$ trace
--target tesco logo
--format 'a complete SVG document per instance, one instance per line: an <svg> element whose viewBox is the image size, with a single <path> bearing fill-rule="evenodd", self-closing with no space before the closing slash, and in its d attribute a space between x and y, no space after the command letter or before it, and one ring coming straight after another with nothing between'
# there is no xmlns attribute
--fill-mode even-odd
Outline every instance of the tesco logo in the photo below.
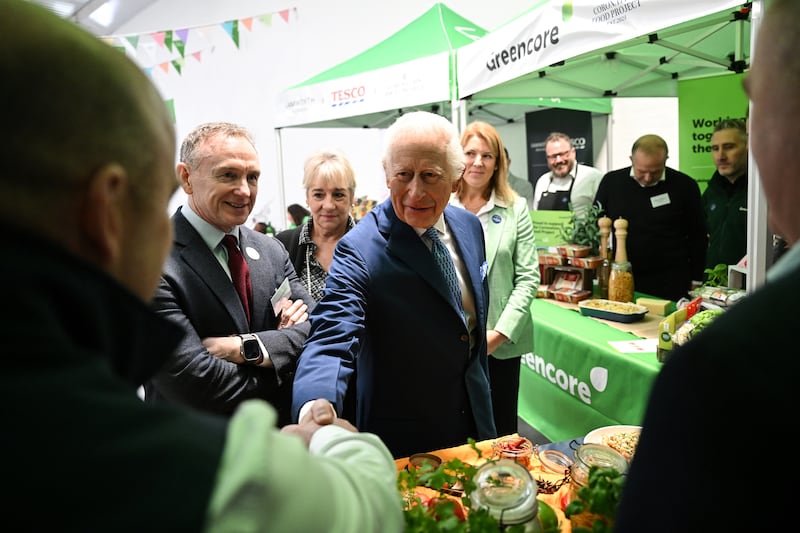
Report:
<svg viewBox="0 0 800 533"><path fill-rule="evenodd" d="M334 103L341 103L350 100L359 99L363 99L365 95L366 91L365 86L356 87L345 89L332 91L331 93L332 99Z"/></svg>

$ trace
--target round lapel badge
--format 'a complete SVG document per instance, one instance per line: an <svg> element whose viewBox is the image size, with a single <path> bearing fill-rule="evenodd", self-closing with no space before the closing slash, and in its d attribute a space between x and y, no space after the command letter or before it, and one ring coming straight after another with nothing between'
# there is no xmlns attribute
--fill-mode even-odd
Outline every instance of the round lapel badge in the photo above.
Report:
<svg viewBox="0 0 800 533"><path fill-rule="evenodd" d="M496 214L495 213L492 217L492 221L496 224L498 224L500 223L502 219L500 215Z"/></svg>
<svg viewBox="0 0 800 533"><path fill-rule="evenodd" d="M249 246L247 246L245 250L246 253L251 259L256 260L260 259L260 255L258 251L255 249Z"/></svg>

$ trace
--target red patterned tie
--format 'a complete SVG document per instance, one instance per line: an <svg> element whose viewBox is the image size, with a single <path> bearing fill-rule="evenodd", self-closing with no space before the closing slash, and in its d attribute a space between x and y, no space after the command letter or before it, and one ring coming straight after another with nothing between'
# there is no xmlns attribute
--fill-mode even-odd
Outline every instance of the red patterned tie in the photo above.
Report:
<svg viewBox="0 0 800 533"><path fill-rule="evenodd" d="M248 326L250 323L250 303L252 291L249 268L241 251L238 247L236 237L226 234L222 241L226 248L228 253L228 263L233 284L240 298L248 321Z"/></svg>

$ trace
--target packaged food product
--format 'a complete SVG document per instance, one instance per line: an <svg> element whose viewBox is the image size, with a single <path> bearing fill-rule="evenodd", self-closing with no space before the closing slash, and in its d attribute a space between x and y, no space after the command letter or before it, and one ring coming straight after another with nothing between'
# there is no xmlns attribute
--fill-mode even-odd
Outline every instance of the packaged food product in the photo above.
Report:
<svg viewBox="0 0 800 533"><path fill-rule="evenodd" d="M573 266L584 268L594 269L600 266L603 262L604 258L601 256L588 256L586 257L569 257L568 259L569 263Z"/></svg>
<svg viewBox="0 0 800 533"><path fill-rule="evenodd" d="M566 244L557 246L557 250L560 255L568 257L585 257L590 255L592 250L590 246L585 245L571 244Z"/></svg>

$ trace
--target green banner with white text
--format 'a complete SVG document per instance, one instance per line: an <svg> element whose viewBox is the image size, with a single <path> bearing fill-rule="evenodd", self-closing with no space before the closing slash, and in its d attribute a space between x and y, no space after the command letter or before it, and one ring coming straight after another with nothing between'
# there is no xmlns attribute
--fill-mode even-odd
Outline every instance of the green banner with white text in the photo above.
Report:
<svg viewBox="0 0 800 533"><path fill-rule="evenodd" d="M710 142L715 125L722 120L736 118L744 119L747 113L748 99L742 85L744 74L731 74L700 79L680 81L678 85L679 129L680 157L678 169L692 177L699 182L702 192L715 170ZM676 164L667 162L670 167Z"/></svg>

